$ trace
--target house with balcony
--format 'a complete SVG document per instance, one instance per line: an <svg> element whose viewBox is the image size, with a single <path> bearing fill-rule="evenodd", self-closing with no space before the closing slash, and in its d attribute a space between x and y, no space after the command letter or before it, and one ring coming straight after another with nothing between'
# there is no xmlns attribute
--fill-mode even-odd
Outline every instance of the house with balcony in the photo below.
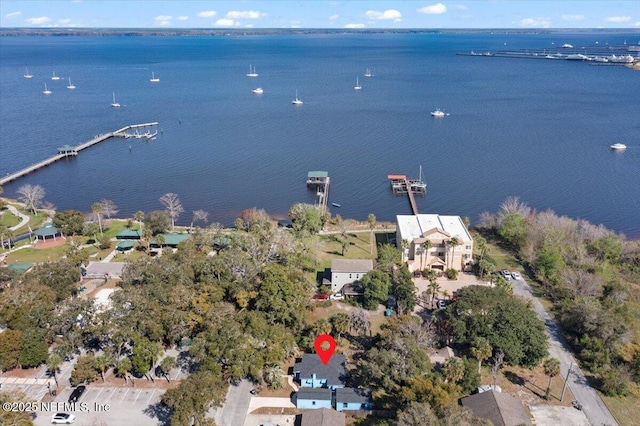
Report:
<svg viewBox="0 0 640 426"><path fill-rule="evenodd" d="M473 263L473 240L466 226L460 216L455 216L432 214L420 214L416 215L397 215L396 243L403 255L403 259L407 264L410 271L429 269L444 271L449 268L461 271L470 271Z"/></svg>
<svg viewBox="0 0 640 426"><path fill-rule="evenodd" d="M344 387L343 381L347 374L345 357L341 354L334 354L326 365L324 365L317 354L304 353L300 361L295 363L293 370L295 380L299 382L302 388L324 388L335 389L339 387Z"/></svg>
<svg viewBox="0 0 640 426"><path fill-rule="evenodd" d="M331 291L332 293L341 292L346 285L351 289L356 288L359 282L365 274L374 269L373 262L371 259L332 259L331 268L328 272L330 279Z"/></svg>

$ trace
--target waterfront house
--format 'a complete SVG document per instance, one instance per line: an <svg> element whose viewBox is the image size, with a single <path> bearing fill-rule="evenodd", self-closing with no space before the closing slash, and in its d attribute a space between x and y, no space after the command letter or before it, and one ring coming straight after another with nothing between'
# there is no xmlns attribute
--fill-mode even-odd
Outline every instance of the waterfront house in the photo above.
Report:
<svg viewBox="0 0 640 426"><path fill-rule="evenodd" d="M331 292L333 293L340 292L345 285L352 285L359 282L364 275L373 269L373 261L370 259L332 259L330 274L331 278Z"/></svg>
<svg viewBox="0 0 640 426"><path fill-rule="evenodd" d="M301 414L300 426L345 426L346 418L345 414L326 408L310 411Z"/></svg>
<svg viewBox="0 0 640 426"><path fill-rule="evenodd" d="M191 236L188 234L160 234L163 239L162 247L166 247L177 248L178 244L188 239ZM158 235L150 241L150 248L155 249L161 248L158 242Z"/></svg>
<svg viewBox="0 0 640 426"><path fill-rule="evenodd" d="M335 407L337 411L344 411L351 410L355 411L372 409L372 406L369 397L364 391L353 388L346 387L336 389L335 394Z"/></svg>
<svg viewBox="0 0 640 426"><path fill-rule="evenodd" d="M434 214L420 214L416 215L397 215L396 241L397 247L403 251L403 261L406 261L410 271L429 269L443 271L450 268L460 271L471 270L473 259L473 240L468 230L460 216L449 216ZM458 240L458 245L453 245L454 238Z"/></svg>
<svg viewBox="0 0 640 426"><path fill-rule="evenodd" d="M331 389L325 388L300 388L296 394L295 402L298 409L314 409L327 408L331 409L332 405L332 393Z"/></svg>
<svg viewBox="0 0 640 426"><path fill-rule="evenodd" d="M532 425L531 421L521 401L507 394L502 393L491 390L485 392L472 395L461 400L462 405L471 410L474 416L484 418L490 420L495 426L501 426Z"/></svg>
<svg viewBox="0 0 640 426"><path fill-rule="evenodd" d="M295 380L298 381L303 388L327 388L334 389L344 387L343 381L347 374L346 367L346 361L344 355L338 354L334 354L326 365L322 363L318 355L306 353L302 356L301 360L295 363L293 370Z"/></svg>
<svg viewBox="0 0 640 426"><path fill-rule="evenodd" d="M116 239L121 240L138 240L142 237L141 236L140 230L134 229L124 229L117 233L116 238Z"/></svg>

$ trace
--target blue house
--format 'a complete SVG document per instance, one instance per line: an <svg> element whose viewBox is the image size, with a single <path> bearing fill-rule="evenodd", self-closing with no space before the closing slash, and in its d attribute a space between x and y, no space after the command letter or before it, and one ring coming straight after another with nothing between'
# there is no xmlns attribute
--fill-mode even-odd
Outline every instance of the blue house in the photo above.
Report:
<svg viewBox="0 0 640 426"><path fill-rule="evenodd" d="M354 388L345 387L336 389L335 391L336 411L359 410L368 410L373 408L368 396L363 392Z"/></svg>
<svg viewBox="0 0 640 426"><path fill-rule="evenodd" d="M344 355L338 354L334 354L326 365L322 363L317 354L304 354L301 360L295 363L293 371L295 378L303 388L325 388L334 389L344 387L344 380L347 374L346 367L346 361Z"/></svg>
<svg viewBox="0 0 640 426"><path fill-rule="evenodd" d="M296 407L299 409L307 409L332 408L332 391L327 388L300 388L296 395Z"/></svg>

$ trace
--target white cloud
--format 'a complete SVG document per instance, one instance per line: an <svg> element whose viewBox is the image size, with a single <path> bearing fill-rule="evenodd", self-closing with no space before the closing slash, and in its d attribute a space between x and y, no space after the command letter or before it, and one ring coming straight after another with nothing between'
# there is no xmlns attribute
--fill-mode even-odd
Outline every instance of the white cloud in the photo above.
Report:
<svg viewBox="0 0 640 426"><path fill-rule="evenodd" d="M61 25L68 25L71 21L71 19L58 19L57 23Z"/></svg>
<svg viewBox="0 0 640 426"><path fill-rule="evenodd" d="M339 15L335 14L333 16L332 14L329 18L329 20L337 20L339 17Z"/></svg>
<svg viewBox="0 0 640 426"><path fill-rule="evenodd" d="M393 20L397 22L401 19L401 14L398 10L390 9L382 12L371 10L366 11L366 15L369 19L378 20Z"/></svg>
<svg viewBox="0 0 640 426"><path fill-rule="evenodd" d="M437 4L426 6L417 10L418 13L425 14L442 14L447 12L447 8L444 4L440 3L437 3Z"/></svg>
<svg viewBox="0 0 640 426"><path fill-rule="evenodd" d="M627 16L612 16L614 17L609 17L605 18L606 23L607 22L616 23L622 23L629 22L633 19L631 17Z"/></svg>
<svg viewBox="0 0 640 426"><path fill-rule="evenodd" d="M186 21L190 18L187 16L180 16L176 18L177 20L182 21Z"/></svg>
<svg viewBox="0 0 640 426"><path fill-rule="evenodd" d="M217 13L218 12L210 10L212 11L202 11L198 13L198 17L205 18L210 18L216 16Z"/></svg>
<svg viewBox="0 0 640 426"><path fill-rule="evenodd" d="M10 13L6 15L5 14L5 18L11 18L16 17L21 15L22 13L21 11L18 11Z"/></svg>
<svg viewBox="0 0 640 426"><path fill-rule="evenodd" d="M640 27L640 21L636 21L638 22L635 22L634 26L636 27Z"/></svg>
<svg viewBox="0 0 640 426"><path fill-rule="evenodd" d="M258 19L263 16L265 16L265 14L257 11L229 11L225 16L225 18L230 19Z"/></svg>
<svg viewBox="0 0 640 426"><path fill-rule="evenodd" d="M349 29L358 29L365 28L365 25L361 23L348 23L350 24L346 24L344 28Z"/></svg>
<svg viewBox="0 0 640 426"><path fill-rule="evenodd" d="M455 10L468 10L468 7L465 5L452 5L451 8Z"/></svg>
<svg viewBox="0 0 640 426"><path fill-rule="evenodd" d="M520 25L521 27L530 28L547 28L551 26L551 20L548 18L525 18L520 21Z"/></svg>
<svg viewBox="0 0 640 426"><path fill-rule="evenodd" d="M578 21L583 20L586 18L585 16L581 14L571 15L563 14L562 16L561 14L561 19L567 21Z"/></svg>
<svg viewBox="0 0 640 426"><path fill-rule="evenodd" d="M231 27L239 25L240 24L236 23L233 19L226 19L222 18L224 19L218 19L215 23L216 26L223 27Z"/></svg>
<svg viewBox="0 0 640 426"><path fill-rule="evenodd" d="M166 26L170 25L172 21L173 17L173 16L164 15L160 15L154 18L156 22L157 25Z"/></svg>
<svg viewBox="0 0 640 426"><path fill-rule="evenodd" d="M28 24L37 25L41 25L49 22L52 20L48 17L46 17L42 16L44 17L30 18L25 20Z"/></svg>

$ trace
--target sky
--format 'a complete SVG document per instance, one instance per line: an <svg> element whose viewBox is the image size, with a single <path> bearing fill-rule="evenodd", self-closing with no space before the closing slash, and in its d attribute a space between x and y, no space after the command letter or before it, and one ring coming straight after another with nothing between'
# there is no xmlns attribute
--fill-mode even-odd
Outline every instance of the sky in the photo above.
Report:
<svg viewBox="0 0 640 426"><path fill-rule="evenodd" d="M187 0L181 1L147 0L0 0L0 28L22 27L149 28L329 28L395 29L408 28L627 28L640 29L640 0L562 0L558 1L536 0L499 0L425 1L405 0L383 1L350 0L338 1L308 0L228 1Z"/></svg>

